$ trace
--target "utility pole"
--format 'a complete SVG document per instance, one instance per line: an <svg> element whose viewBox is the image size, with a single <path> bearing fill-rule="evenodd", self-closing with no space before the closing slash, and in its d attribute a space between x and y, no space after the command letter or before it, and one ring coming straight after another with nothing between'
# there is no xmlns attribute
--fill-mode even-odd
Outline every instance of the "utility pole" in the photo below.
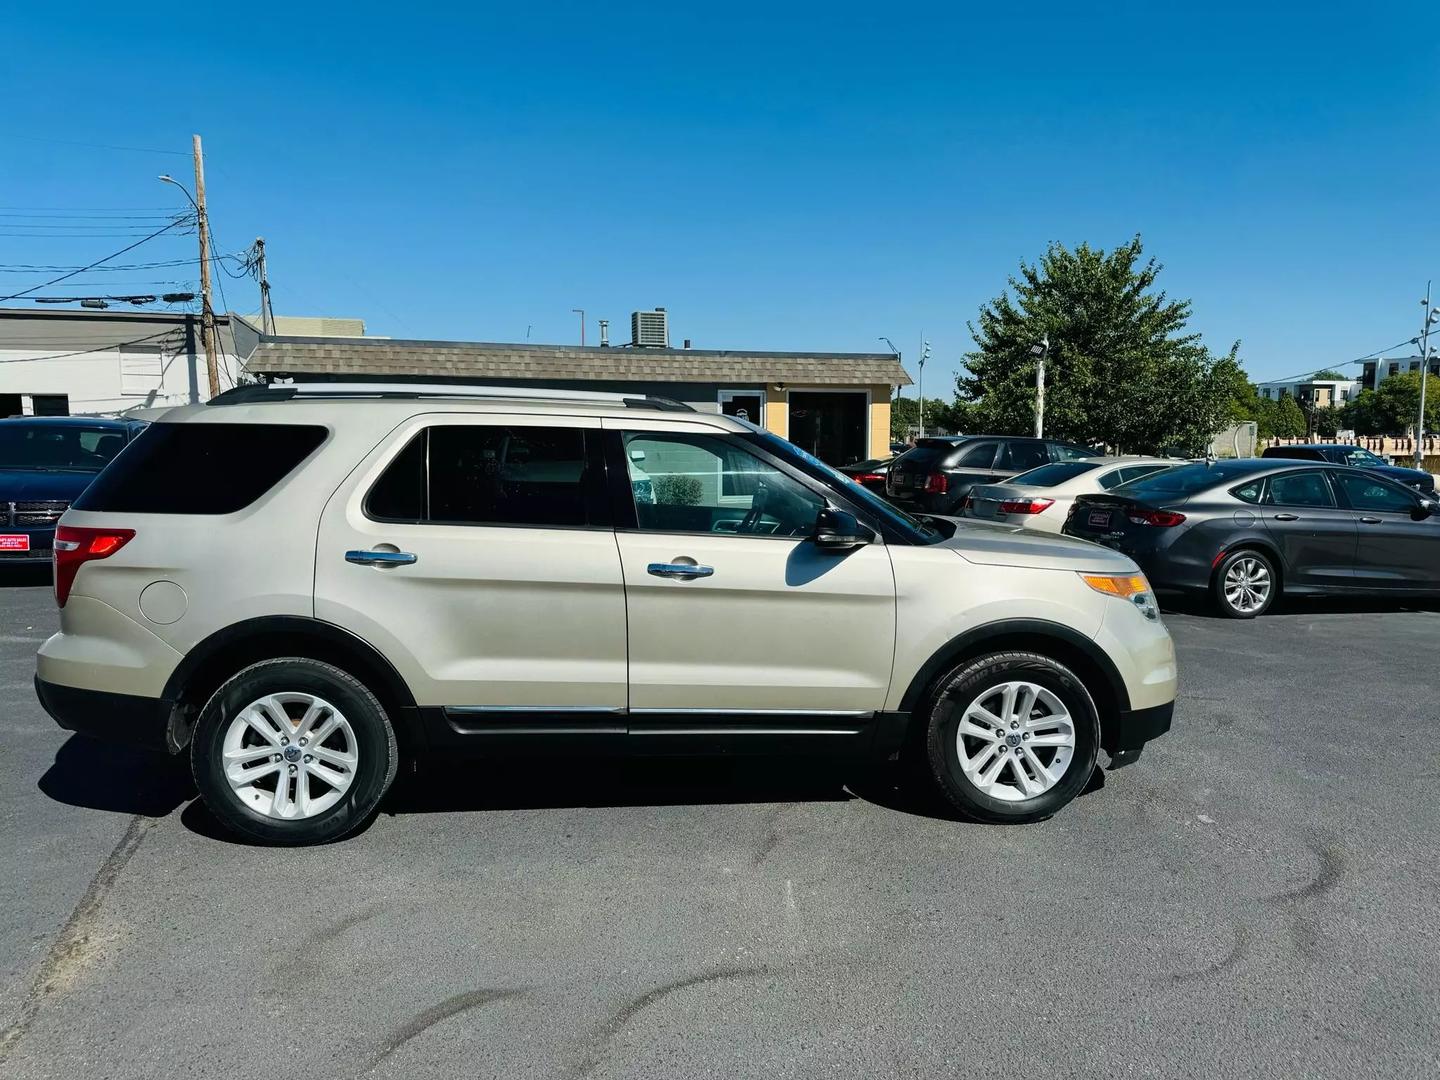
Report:
<svg viewBox="0 0 1440 1080"><path fill-rule="evenodd" d="M921 354L918 364L918 372L917 395L919 399L919 438L924 438L925 434L923 380L923 371L926 360L930 357L931 351L930 343L922 337L922 347Z"/></svg>
<svg viewBox="0 0 1440 1080"><path fill-rule="evenodd" d="M270 296L270 286L268 280L264 237L257 237L255 241L256 258L261 302L261 310L262 332L268 335L274 335L275 331L273 311Z"/></svg>
<svg viewBox="0 0 1440 1080"><path fill-rule="evenodd" d="M211 292L210 241L204 181L203 156L201 136L195 133L192 145L196 191L195 198L199 239L200 279L202 302L202 317L201 321L202 339L206 355L209 395L214 398L220 391L216 338L215 320Z"/></svg>
<svg viewBox="0 0 1440 1080"><path fill-rule="evenodd" d="M580 319L580 344L583 348L585 344L585 310L576 308L578 309L571 309L573 313L579 314Z"/></svg>
<svg viewBox="0 0 1440 1080"><path fill-rule="evenodd" d="M1044 426L1045 384L1045 367L1050 345L1047 334L1040 344L1033 345L1030 350L1030 354L1037 357L1035 403L1035 438L1042 438Z"/></svg>
<svg viewBox="0 0 1440 1080"><path fill-rule="evenodd" d="M1423 462L1423 442L1425 427L1427 381L1430 361L1430 348L1428 344L1428 337L1431 325L1440 319L1440 309L1431 308L1431 282L1427 280L1427 291L1423 302L1425 314L1420 338L1421 370L1419 411L1415 432L1414 469L1421 470Z"/></svg>

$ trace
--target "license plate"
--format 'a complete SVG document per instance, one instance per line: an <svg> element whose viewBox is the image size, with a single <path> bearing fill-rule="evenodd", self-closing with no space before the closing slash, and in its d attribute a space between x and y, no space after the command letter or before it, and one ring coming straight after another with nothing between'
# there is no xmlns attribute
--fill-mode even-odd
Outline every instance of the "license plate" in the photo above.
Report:
<svg viewBox="0 0 1440 1080"><path fill-rule="evenodd" d="M1089 526L1099 528L1108 528L1111 520L1111 513L1108 511L1091 511L1088 516L1087 521Z"/></svg>
<svg viewBox="0 0 1440 1080"><path fill-rule="evenodd" d="M981 517L992 518L998 516L999 502L990 500L977 500L972 505L972 512L977 517Z"/></svg>
<svg viewBox="0 0 1440 1080"><path fill-rule="evenodd" d="M30 551L30 536L26 533L16 535L0 535L0 550L7 551Z"/></svg>

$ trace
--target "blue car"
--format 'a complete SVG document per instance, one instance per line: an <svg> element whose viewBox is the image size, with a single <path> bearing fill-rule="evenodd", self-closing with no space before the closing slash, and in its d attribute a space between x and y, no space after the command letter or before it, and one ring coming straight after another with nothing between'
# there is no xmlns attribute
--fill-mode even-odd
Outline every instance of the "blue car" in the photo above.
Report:
<svg viewBox="0 0 1440 1080"><path fill-rule="evenodd" d="M16 417L0 420L0 565L50 562L57 520L100 471L145 425L143 421L62 417Z"/></svg>

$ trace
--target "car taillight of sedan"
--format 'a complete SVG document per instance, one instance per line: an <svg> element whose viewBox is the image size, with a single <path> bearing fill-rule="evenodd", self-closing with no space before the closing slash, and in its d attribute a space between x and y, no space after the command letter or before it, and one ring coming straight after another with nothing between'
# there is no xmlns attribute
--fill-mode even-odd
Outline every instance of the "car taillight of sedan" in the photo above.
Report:
<svg viewBox="0 0 1440 1080"><path fill-rule="evenodd" d="M1041 513L1053 504L1055 500L1044 498L1027 499L1001 501L999 505L999 511L1004 514L1032 515Z"/></svg>
<svg viewBox="0 0 1440 1080"><path fill-rule="evenodd" d="M1185 515L1177 512L1142 508L1133 508L1127 514L1128 519L1135 524L1163 527L1172 527L1177 526L1186 520Z"/></svg>

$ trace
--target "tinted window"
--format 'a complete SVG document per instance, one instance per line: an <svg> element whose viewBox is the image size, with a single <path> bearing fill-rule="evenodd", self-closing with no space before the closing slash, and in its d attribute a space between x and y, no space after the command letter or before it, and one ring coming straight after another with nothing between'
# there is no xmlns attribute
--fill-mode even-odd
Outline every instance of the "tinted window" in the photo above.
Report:
<svg viewBox="0 0 1440 1080"><path fill-rule="evenodd" d="M386 520L458 524L580 526L589 522L584 431L574 428L458 424L433 426L418 434L392 462L366 497L366 514Z"/></svg>
<svg viewBox="0 0 1440 1080"><path fill-rule="evenodd" d="M1096 464L1081 462L1061 462L1044 465L1015 477L1009 482L1019 485L1041 487L1052 487L1097 468Z"/></svg>
<svg viewBox="0 0 1440 1080"><path fill-rule="evenodd" d="M1264 498L1265 504L1276 505L1310 507L1331 507L1335 505L1333 495L1323 474L1317 471L1286 474L1271 477Z"/></svg>
<svg viewBox="0 0 1440 1080"><path fill-rule="evenodd" d="M1261 479L1256 479L1232 489L1231 494L1243 501L1251 503L1259 503L1263 484Z"/></svg>
<svg viewBox="0 0 1440 1080"><path fill-rule="evenodd" d="M1101 456L1098 452L1089 448L1076 446L1071 444L1051 444L1051 451L1052 455L1056 461L1072 461Z"/></svg>
<svg viewBox="0 0 1440 1080"><path fill-rule="evenodd" d="M0 425L0 468L24 470L52 470L98 472L116 456L125 443L125 434L120 428L97 425L93 427L64 423L24 422L7 422Z"/></svg>
<svg viewBox="0 0 1440 1080"><path fill-rule="evenodd" d="M1416 508L1418 501L1402 489L1373 477L1357 474L1341 473L1335 478L1351 508L1362 510L1408 513Z"/></svg>
<svg viewBox="0 0 1440 1080"><path fill-rule="evenodd" d="M752 453L740 441L717 436L642 432L626 433L624 444L639 528L647 531L672 532L731 533L793 537L811 536L824 499L800 482Z"/></svg>
<svg viewBox="0 0 1440 1080"><path fill-rule="evenodd" d="M1103 489L1108 490L1141 477L1168 467L1160 464L1142 464L1122 467L1100 478L1099 483Z"/></svg>
<svg viewBox="0 0 1440 1080"><path fill-rule="evenodd" d="M978 441L964 446L960 453L945 467L960 469L990 469L994 462L999 443L995 441Z"/></svg>
<svg viewBox="0 0 1440 1080"><path fill-rule="evenodd" d="M1040 442L1022 441L1017 440L1006 443L1007 451L1000 467L1011 469L1018 472L1034 469L1046 463L1049 459L1045 444Z"/></svg>
<svg viewBox="0 0 1440 1080"><path fill-rule="evenodd" d="M1186 497L1202 490L1223 485L1245 477L1257 468L1252 465L1242 465L1238 463L1224 463L1202 464L1197 463L1162 469L1139 479L1121 485L1116 490L1145 501Z"/></svg>
<svg viewBox="0 0 1440 1080"><path fill-rule="evenodd" d="M315 449L326 437L325 427L306 425L212 423L160 423L150 424L107 466L74 504L79 511L173 514L228 514L243 509L264 495Z"/></svg>
<svg viewBox="0 0 1440 1080"><path fill-rule="evenodd" d="M906 466L913 466L919 468L929 468L952 456L962 444L941 440L921 440L917 445L901 455Z"/></svg>
<svg viewBox="0 0 1440 1080"><path fill-rule="evenodd" d="M1281 458L1320 461L1325 460L1324 456L1317 449L1285 446L1269 447L1261 455L1266 458Z"/></svg>

